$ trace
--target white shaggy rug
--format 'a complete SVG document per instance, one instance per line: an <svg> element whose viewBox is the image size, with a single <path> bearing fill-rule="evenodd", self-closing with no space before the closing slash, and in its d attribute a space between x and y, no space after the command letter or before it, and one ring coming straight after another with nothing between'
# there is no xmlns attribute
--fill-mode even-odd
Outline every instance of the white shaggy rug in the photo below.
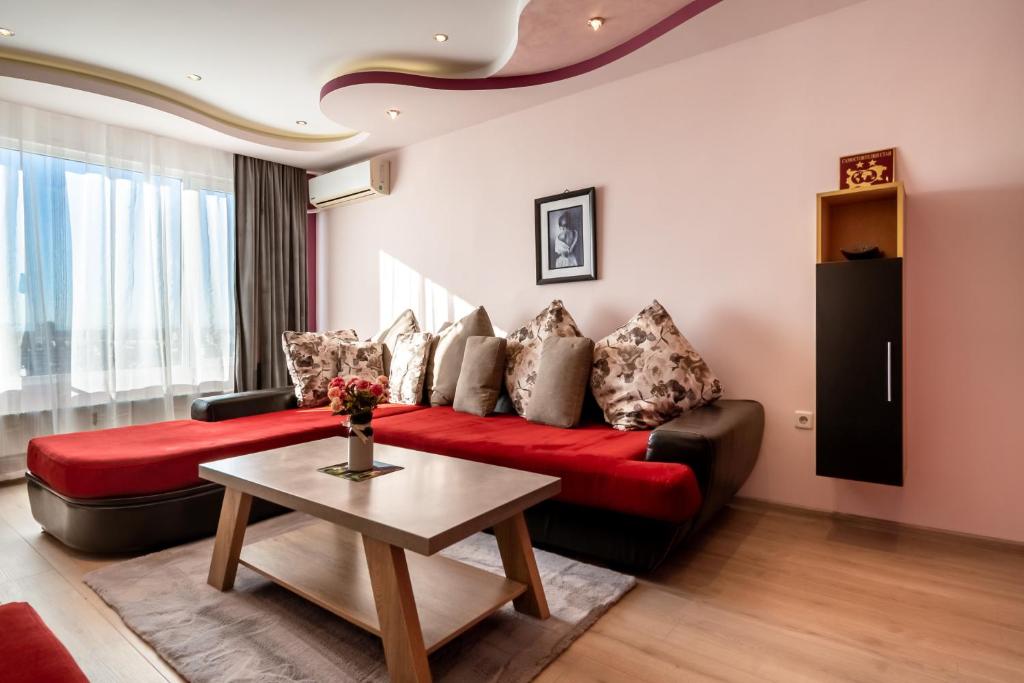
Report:
<svg viewBox="0 0 1024 683"><path fill-rule="evenodd" d="M124 622L147 642L186 679L194 682L253 681L368 682L388 681L380 640L240 565L234 591L222 593L206 584L212 545L212 538L112 565L88 574L84 581L123 618ZM536 557L552 616L543 622L517 613L510 604L429 656L435 681L520 683L531 680L637 583L633 577L538 550ZM494 537L479 533L442 552L446 555L502 576L501 562ZM296 512L250 526L245 542L256 541L308 523L311 519Z"/></svg>

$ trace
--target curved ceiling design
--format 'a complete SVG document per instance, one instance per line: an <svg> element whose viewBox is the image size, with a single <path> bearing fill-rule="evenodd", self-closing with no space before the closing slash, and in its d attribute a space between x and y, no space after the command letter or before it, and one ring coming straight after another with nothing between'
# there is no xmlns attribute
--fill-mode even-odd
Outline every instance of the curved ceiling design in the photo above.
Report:
<svg viewBox="0 0 1024 683"><path fill-rule="evenodd" d="M20 53L0 52L0 76L50 84L110 97L160 110L250 142L296 150L311 149L324 143L357 142L366 138L360 131L348 131L335 135L306 135L270 128L229 113L179 91L175 91L158 84L85 65Z"/></svg>
<svg viewBox="0 0 1024 683"><path fill-rule="evenodd" d="M366 135L331 121L320 112L317 94L322 83L334 74L365 69L398 69L435 76L492 73L507 61L516 44L517 19L525 0L448 0L441 4L409 0L395 0L382 7L377 4L313 0L290 4L272 0L177 0L173 3L149 3L126 12L123 0L49 0L45 3L5 3L0 12L0 25L14 30L13 36L0 37L0 77L50 84L73 91L88 92L166 112L238 138L282 150L342 149L365 139ZM450 32L459 39L443 46L433 40L434 32Z"/></svg>
<svg viewBox="0 0 1024 683"><path fill-rule="evenodd" d="M576 3L568 3L563 0L532 0L522 8L518 21L518 35L514 52L497 71L487 75L508 76L543 72L585 61L614 47L639 34L681 8L684 0L645 0L641 3L631 0L603 0L592 6L589 14L598 15L606 21L598 31L591 30L585 22L589 18Z"/></svg>
<svg viewBox="0 0 1024 683"><path fill-rule="evenodd" d="M16 31L13 37L0 39L0 98L167 135L320 171L590 88L846 6L862 0L658 0L594 0L585 4L553 0L448 0L444 3L399 0L381 4L311 0L289 6L276 0L189 0L146 4L143 10L125 13L121 0L49 0L45 3L11 3L0 12L0 24ZM608 20L598 32L586 26L592 12ZM398 120L389 120L383 112L394 107L402 112ZM449 41L434 41L434 33L447 33ZM203 77L191 82L184 76L195 73Z"/></svg>
<svg viewBox="0 0 1024 683"><path fill-rule="evenodd" d="M329 81L321 89L321 102L333 92L349 87L372 84L400 85L411 87L456 91L471 90L496 90L544 85L582 75L621 59L724 0L692 0L688 4L629 39L599 54L575 63L539 72L510 75L496 75L476 78L442 77L396 71L363 71L345 74ZM586 18L578 16L580 25L584 25Z"/></svg>

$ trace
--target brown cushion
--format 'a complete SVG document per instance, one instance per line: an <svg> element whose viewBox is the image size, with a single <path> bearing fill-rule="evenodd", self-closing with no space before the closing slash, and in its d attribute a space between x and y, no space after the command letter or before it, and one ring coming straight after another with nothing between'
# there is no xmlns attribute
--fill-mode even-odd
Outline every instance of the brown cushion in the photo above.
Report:
<svg viewBox="0 0 1024 683"><path fill-rule="evenodd" d="M471 336L494 336L493 327L487 313L483 307L478 307L460 320L439 332L432 354L433 361L428 375L430 404L434 406L452 405L461 369L466 342Z"/></svg>
<svg viewBox="0 0 1024 683"><path fill-rule="evenodd" d="M507 354L505 377L507 391L518 414L524 416L533 392L537 374L542 342L550 336L567 337L582 337L575 322L560 300L554 300L533 319L508 335Z"/></svg>
<svg viewBox="0 0 1024 683"><path fill-rule="evenodd" d="M481 416L485 416L493 413L501 391L506 349L506 339L497 337L474 336L467 339L453 403L454 410Z"/></svg>
<svg viewBox="0 0 1024 683"><path fill-rule="evenodd" d="M543 341L538 373L532 395L525 412L526 420L563 428L571 428L579 423L591 369L594 344L592 340L581 337L548 337Z"/></svg>

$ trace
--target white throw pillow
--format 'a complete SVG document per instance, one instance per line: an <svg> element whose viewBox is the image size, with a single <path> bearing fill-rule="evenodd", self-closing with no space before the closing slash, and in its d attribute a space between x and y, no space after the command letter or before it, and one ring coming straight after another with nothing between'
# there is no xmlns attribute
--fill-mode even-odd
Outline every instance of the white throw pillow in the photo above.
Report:
<svg viewBox="0 0 1024 683"><path fill-rule="evenodd" d="M407 332L397 336L394 343L389 372L390 403L414 405L420 403L423 396L423 389L427 368L428 353L431 349L432 334L419 332Z"/></svg>
<svg viewBox="0 0 1024 683"><path fill-rule="evenodd" d="M650 429L668 421L685 411L716 400L722 393L722 385L699 354L680 332L663 306L656 301L605 338L595 343L591 385L592 392L608 423L618 430Z"/></svg>
<svg viewBox="0 0 1024 683"><path fill-rule="evenodd" d="M549 336L570 337L578 337L582 336L575 322L560 300L554 300L533 319L507 336L507 361L505 371L506 388L517 413L524 416L536 382L543 342Z"/></svg>
<svg viewBox="0 0 1024 683"><path fill-rule="evenodd" d="M420 328L414 313L411 309L406 309L387 327L381 330L378 334L368 341L378 342L384 344L384 352L383 359L385 372L389 371L392 356L399 336L403 334L420 332Z"/></svg>

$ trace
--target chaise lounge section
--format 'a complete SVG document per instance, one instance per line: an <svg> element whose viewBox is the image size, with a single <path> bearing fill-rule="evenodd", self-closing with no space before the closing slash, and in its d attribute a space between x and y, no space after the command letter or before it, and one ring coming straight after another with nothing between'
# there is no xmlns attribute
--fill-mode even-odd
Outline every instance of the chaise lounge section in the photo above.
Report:
<svg viewBox="0 0 1024 683"><path fill-rule="evenodd" d="M98 553L126 553L153 550L214 533L224 489L197 477L200 463L329 437L348 435L344 423L327 408L296 409L294 392L290 389L248 392L244 396L233 394L196 400L192 407L193 418L141 425L35 438L29 444L27 456L29 501L34 517L46 531L74 549ZM261 501L253 505L251 522L284 512L280 507ZM415 406L381 406L380 417L419 409Z"/></svg>
<svg viewBox="0 0 1024 683"><path fill-rule="evenodd" d="M540 546L640 572L655 568L677 544L704 526L743 484L756 461L764 425L763 408L755 401L722 400L682 415L653 431L617 431L602 422L590 421L570 430L531 423L512 413L481 418L444 407L380 406L374 420L376 442L562 477L562 494L526 513L533 541ZM224 395L194 402L193 419L36 439L30 444L28 480L33 515L46 530L71 547L92 552L135 552L161 547L213 533L223 489L198 479L197 468L202 462L345 434L341 421L326 409L295 409L292 388ZM253 520L282 511L267 504L253 507Z"/></svg>

